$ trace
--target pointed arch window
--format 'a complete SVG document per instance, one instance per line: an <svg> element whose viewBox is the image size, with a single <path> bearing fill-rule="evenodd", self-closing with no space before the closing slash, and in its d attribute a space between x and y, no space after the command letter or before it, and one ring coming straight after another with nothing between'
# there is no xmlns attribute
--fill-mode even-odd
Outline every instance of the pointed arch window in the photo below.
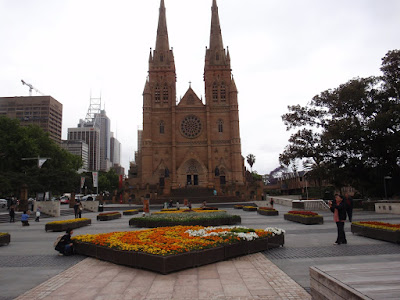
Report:
<svg viewBox="0 0 400 300"><path fill-rule="evenodd" d="M217 52L216 57L217 62L219 59L219 54Z"/></svg>
<svg viewBox="0 0 400 300"><path fill-rule="evenodd" d="M218 101L218 87L216 82L213 83L212 92L212 97L213 101L216 101L214 102Z"/></svg>
<svg viewBox="0 0 400 300"><path fill-rule="evenodd" d="M226 87L224 82L221 83L220 91L220 95L221 101L226 101Z"/></svg>
<svg viewBox="0 0 400 300"><path fill-rule="evenodd" d="M155 90L155 102L158 103L160 102L160 89L158 85L156 85Z"/></svg>
<svg viewBox="0 0 400 300"><path fill-rule="evenodd" d="M162 55L160 55L160 62L163 62L164 58L164 56Z"/></svg>
<svg viewBox="0 0 400 300"><path fill-rule="evenodd" d="M219 119L217 123L218 127L218 132L221 133L223 132L223 120L220 119L220 121Z"/></svg>
<svg viewBox="0 0 400 300"><path fill-rule="evenodd" d="M159 130L160 134L164 134L165 132L165 130L164 121L160 121L159 128Z"/></svg>
<svg viewBox="0 0 400 300"><path fill-rule="evenodd" d="M169 94L168 92L168 88L167 84L165 84L163 90L163 101L164 103L168 103Z"/></svg>

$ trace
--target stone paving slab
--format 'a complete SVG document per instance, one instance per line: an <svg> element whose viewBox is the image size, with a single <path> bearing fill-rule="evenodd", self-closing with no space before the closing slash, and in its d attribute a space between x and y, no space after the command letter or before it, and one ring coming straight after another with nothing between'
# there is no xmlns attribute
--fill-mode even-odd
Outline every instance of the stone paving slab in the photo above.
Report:
<svg viewBox="0 0 400 300"><path fill-rule="evenodd" d="M17 300L26 300L41 299L45 300L80 299L171 299L219 299L223 300L238 299L248 300L253 299L281 300L286 299L311 299L310 295L300 286L260 253L254 254L191 269L181 271L166 275L157 274L153 272L121 266L91 258L87 258L77 264L18 297Z"/></svg>

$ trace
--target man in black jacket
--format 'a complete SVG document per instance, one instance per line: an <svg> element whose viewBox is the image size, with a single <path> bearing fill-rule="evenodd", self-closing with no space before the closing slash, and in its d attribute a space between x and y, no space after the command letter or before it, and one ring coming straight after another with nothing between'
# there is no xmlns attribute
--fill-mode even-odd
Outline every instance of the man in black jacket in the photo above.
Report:
<svg viewBox="0 0 400 300"><path fill-rule="evenodd" d="M353 203L353 200L348 193L345 193L344 200L346 210L349 221L352 222Z"/></svg>
<svg viewBox="0 0 400 300"><path fill-rule="evenodd" d="M336 222L338 235L337 238L336 242L333 244L338 245L343 244L347 244L347 242L344 230L344 223L346 219L346 211L345 204L343 200L339 194L335 194L335 201L330 201L329 203L330 209L334 214L334 221Z"/></svg>
<svg viewBox="0 0 400 300"><path fill-rule="evenodd" d="M74 253L73 244L71 238L72 233L73 235L73 230L71 229L67 229L66 232L67 233L63 236L62 237L58 243L55 248L55 250L59 251L61 255L67 255L65 256L71 255Z"/></svg>

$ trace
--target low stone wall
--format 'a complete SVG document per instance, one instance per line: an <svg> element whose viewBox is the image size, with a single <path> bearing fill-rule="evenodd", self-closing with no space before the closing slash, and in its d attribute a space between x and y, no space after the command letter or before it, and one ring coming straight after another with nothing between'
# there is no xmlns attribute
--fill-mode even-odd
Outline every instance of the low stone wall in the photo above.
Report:
<svg viewBox="0 0 400 300"><path fill-rule="evenodd" d="M98 212L99 202L100 201L81 201L83 208L90 211L94 212Z"/></svg>
<svg viewBox="0 0 400 300"><path fill-rule="evenodd" d="M400 203L375 203L375 212L378 213L399 214L400 214Z"/></svg>
<svg viewBox="0 0 400 300"><path fill-rule="evenodd" d="M54 217L59 217L60 215L60 202L58 201L35 201L34 206L33 217L35 213L38 206L39 207L41 212Z"/></svg>
<svg viewBox="0 0 400 300"><path fill-rule="evenodd" d="M278 204L291 207L293 199L280 197L276 197L272 196L274 197L270 197L267 198L268 202L269 203L271 199L272 198L274 202L274 204ZM284 197L286 197L285 195Z"/></svg>

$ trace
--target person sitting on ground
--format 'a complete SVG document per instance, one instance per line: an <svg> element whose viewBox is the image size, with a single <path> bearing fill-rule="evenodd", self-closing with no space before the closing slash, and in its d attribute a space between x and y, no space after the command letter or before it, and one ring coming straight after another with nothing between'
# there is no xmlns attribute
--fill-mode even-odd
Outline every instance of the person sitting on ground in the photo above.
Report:
<svg viewBox="0 0 400 300"><path fill-rule="evenodd" d="M71 229L67 229L66 232L66 234L62 236L60 240L57 244L55 248L55 250L59 251L61 253L58 255L66 255L66 256L74 254L73 241L72 243L71 237L73 233L73 230Z"/></svg>
<svg viewBox="0 0 400 300"><path fill-rule="evenodd" d="M30 226L29 221L28 223L29 216L26 211L23 211L23 215L22 213L21 218L22 226Z"/></svg>

